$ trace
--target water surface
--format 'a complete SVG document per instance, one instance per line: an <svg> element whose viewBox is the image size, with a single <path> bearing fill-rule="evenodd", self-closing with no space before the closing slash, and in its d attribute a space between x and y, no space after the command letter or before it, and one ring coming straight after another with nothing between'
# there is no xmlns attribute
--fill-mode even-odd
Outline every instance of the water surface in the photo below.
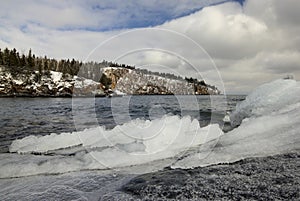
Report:
<svg viewBox="0 0 300 201"><path fill-rule="evenodd" d="M167 114L173 114L183 116L188 115L199 120L200 124L204 126L210 123L217 123L222 124L222 120L226 111L232 111L237 103L245 98L245 96L232 95L227 97L223 96L167 96L129 96L110 98L15 98L1 98L0 111L0 124L1 128L0 137L0 152L7 152L12 140L31 135L47 135L53 133L57 133L70 132L100 125L110 129L116 126L137 118L144 119L155 119Z"/></svg>

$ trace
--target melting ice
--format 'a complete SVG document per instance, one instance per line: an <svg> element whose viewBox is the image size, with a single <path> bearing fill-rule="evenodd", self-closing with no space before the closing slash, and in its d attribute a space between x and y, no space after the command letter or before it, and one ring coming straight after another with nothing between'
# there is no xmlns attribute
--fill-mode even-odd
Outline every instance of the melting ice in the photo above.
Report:
<svg viewBox="0 0 300 201"><path fill-rule="evenodd" d="M191 154L173 164L172 168L189 168L199 166L204 166L212 164L232 162L249 157L264 156L277 154L296 150L300 150L300 83L293 80L286 80L282 79L261 86L252 93L247 96L246 100L237 105L236 110L232 113L230 118L233 126L240 126L220 137L218 143L210 153L208 157L204 157L202 153Z"/></svg>
<svg viewBox="0 0 300 201"><path fill-rule="evenodd" d="M181 118L177 116L165 116L160 119L150 121L137 119L123 125L116 126L114 129L110 130L100 127L85 130L80 132L56 134L52 134L47 136L29 136L22 139L13 141L10 147L10 152L15 152L19 154L5 154L1 155L1 161L2 165L0 173L0 178L11 177L16 177L40 174L62 173L72 171L98 169L102 169L117 168L148 163L157 160L175 157L186 150L191 147L195 147L217 138L223 134L218 125L210 125L201 129L198 121L188 116Z"/></svg>

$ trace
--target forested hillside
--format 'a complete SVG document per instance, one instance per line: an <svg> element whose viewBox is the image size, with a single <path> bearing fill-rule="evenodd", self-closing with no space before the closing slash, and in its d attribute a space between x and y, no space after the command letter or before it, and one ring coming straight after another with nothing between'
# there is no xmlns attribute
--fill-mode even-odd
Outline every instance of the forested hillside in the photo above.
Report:
<svg viewBox="0 0 300 201"><path fill-rule="evenodd" d="M7 96L72 96L76 89L77 95L102 95L113 93L117 90L123 94L147 95L152 94L178 94L189 95L193 94L200 95L218 94L221 92L214 86L209 85L202 81L192 78L186 78L168 73L152 72L145 69L139 69L129 65L116 63L103 60L100 62L90 62L84 63L74 59L61 59L59 60L52 58L36 56L30 48L27 54L20 54L15 48L11 49L5 48L4 50L0 49L0 96ZM92 83L92 86L81 84L77 84L78 80L82 81L87 79L86 83Z"/></svg>

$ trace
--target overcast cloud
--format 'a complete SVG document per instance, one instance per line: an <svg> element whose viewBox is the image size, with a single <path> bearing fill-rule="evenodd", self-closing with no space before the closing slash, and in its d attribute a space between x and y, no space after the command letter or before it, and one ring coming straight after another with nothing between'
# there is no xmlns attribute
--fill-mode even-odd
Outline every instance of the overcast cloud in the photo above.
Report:
<svg viewBox="0 0 300 201"><path fill-rule="evenodd" d="M180 0L160 1L156 0L152 1L143 0L135 1L127 1L118 0L114 1L3 1L0 10L0 47L16 48L21 52L26 53L30 47L38 55L45 55L56 58L74 58L82 60L115 60L119 62L131 64L145 68L200 78L204 79L211 84L215 84L224 91L223 82L227 93L247 93L260 84L291 74L293 74L298 81L300 77L300 12L300 0L246 0L243 5L237 2L228 2L217 4L224 1L188 1Z"/></svg>

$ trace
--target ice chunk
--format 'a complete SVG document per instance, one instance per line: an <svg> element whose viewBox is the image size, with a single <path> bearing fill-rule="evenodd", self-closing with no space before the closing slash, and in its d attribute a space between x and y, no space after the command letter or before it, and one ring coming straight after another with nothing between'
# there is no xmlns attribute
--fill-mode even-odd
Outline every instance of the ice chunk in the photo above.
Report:
<svg viewBox="0 0 300 201"><path fill-rule="evenodd" d="M226 112L226 114L223 119L223 122L226 123L230 123L231 122L230 117L230 113L228 112Z"/></svg>
<svg viewBox="0 0 300 201"><path fill-rule="evenodd" d="M254 91L246 97L244 101L237 105L236 110L232 113L230 117L232 126L234 127L239 125L244 118L251 117L256 117L268 114L271 112L280 110L282 108L295 103L300 102L300 85L295 80L287 79L280 79L263 85L259 87Z"/></svg>
<svg viewBox="0 0 300 201"><path fill-rule="evenodd" d="M116 90L113 92L117 95L124 96L128 94L122 92L118 90Z"/></svg>
<svg viewBox="0 0 300 201"><path fill-rule="evenodd" d="M188 149L218 138L223 134L218 125L210 125L201 129L198 121L187 116L181 118L177 116L163 116L162 118L153 120L144 120L136 119L122 125L117 126L111 130L107 130L101 127L93 128L78 132L71 133L53 134L45 136L29 136L22 139L13 141L10 147L10 152L27 153L26 155L12 154L9 157L4 154L0 155L0 163L1 167L0 174L0 178L9 177L24 176L49 173L61 173L65 172L92 169L122 168L128 166L135 166L169 158L175 158ZM42 155L32 155L29 153L38 153Z"/></svg>
<svg viewBox="0 0 300 201"><path fill-rule="evenodd" d="M220 137L217 145L212 149L206 149L205 145L200 152L192 153L173 164L172 168L189 168L214 164L221 163L233 162L244 158L260 156L265 156L289 152L300 149L300 101L299 97L300 93L299 82L292 80L279 80L262 86L248 96L245 101L241 103L233 113L233 118L235 118L235 122L240 124L240 126Z"/></svg>

